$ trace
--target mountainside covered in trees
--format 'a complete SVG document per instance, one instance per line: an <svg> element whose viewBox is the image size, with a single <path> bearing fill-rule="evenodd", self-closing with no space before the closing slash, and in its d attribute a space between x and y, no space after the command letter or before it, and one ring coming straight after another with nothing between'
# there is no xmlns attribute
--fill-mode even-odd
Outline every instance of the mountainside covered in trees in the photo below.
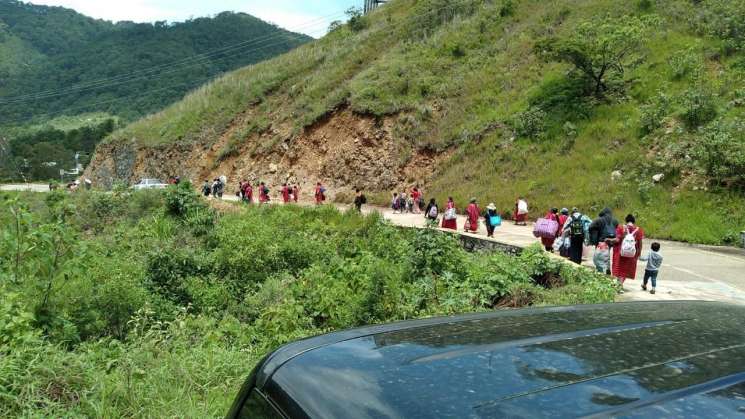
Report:
<svg viewBox="0 0 745 419"><path fill-rule="evenodd" d="M0 0L0 180L43 179L57 178L60 168L71 169L76 151L90 156L96 143L111 131L115 120L129 121L158 110L179 99L186 93L222 73L278 55L310 40L307 36L290 32L246 14L226 12L211 18L199 18L180 23L157 22L153 24L115 23L89 18L69 9L34 5L11 0ZM85 115L92 112L112 115L111 121L101 126L98 117L92 119ZM68 129L60 128L54 121L60 117L67 122L77 119Z"/></svg>
<svg viewBox="0 0 745 419"><path fill-rule="evenodd" d="M307 36L290 32L246 14L225 12L211 18L198 18L180 23L159 22L153 23L111 22L89 18L69 9L34 5L12 0L0 0L0 126L13 125L32 119L36 122L48 119L48 113L70 115L93 111L105 111L129 120L160 109L216 75L239 67L258 62L285 52L310 40Z"/></svg>
<svg viewBox="0 0 745 419"><path fill-rule="evenodd" d="M550 0L394 0L367 16L355 16L323 38L270 61L235 71L189 94L183 101L118 131L99 147L88 174L104 185L117 180L132 181L141 176L178 174L196 181L225 173L231 187L243 178L277 184L288 180L303 183L306 189L321 179L340 200L358 185L384 203L393 190L421 183L427 196L455 197L461 208L469 197L477 196L483 204L494 201L503 212L512 208L517 195L526 195L537 217L550 206L578 206L590 214L610 205L619 213L634 212L646 230L656 237L712 243L733 242L745 223L745 120L745 0Z"/></svg>

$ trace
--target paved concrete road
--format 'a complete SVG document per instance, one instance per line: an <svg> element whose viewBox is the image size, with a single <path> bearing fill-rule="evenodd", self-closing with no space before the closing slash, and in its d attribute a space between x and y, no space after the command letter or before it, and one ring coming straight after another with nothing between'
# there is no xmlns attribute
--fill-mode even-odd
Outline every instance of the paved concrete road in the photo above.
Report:
<svg viewBox="0 0 745 419"><path fill-rule="evenodd" d="M664 263L659 275L657 292L654 296L641 290L641 281L643 277L644 263L638 265L637 279L626 282L626 292L619 300L715 300L745 304L745 251L733 248L690 245L676 242L660 241L662 248L661 252L664 257ZM539 241L532 236L532 226L516 226L507 221L495 233L495 241L520 246L528 246ZM397 225L412 227L423 227L425 223L423 214L393 214L390 209L367 206L365 212L379 211L385 218ZM31 184L27 185L8 185L0 186L0 190L28 190L40 192L48 192L48 185ZM586 249L586 265L591 266L592 249ZM650 245L653 240L647 238L644 243L644 253L648 251ZM465 217L459 217L458 225L461 230L465 222ZM225 200L230 201L236 200L235 196L226 195ZM485 236L485 227L481 224L479 234ZM348 207L341 205L342 209Z"/></svg>
<svg viewBox="0 0 745 419"><path fill-rule="evenodd" d="M30 183L28 184L16 184L0 185L0 191L20 191L43 192L48 192L50 187L46 184L40 184Z"/></svg>

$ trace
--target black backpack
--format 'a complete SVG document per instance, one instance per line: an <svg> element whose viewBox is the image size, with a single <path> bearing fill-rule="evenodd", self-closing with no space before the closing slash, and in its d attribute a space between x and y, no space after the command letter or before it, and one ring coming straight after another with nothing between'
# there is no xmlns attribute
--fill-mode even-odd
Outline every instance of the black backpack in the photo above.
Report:
<svg viewBox="0 0 745 419"><path fill-rule="evenodd" d="M584 224L581 216L577 217L573 216L570 225L570 230L571 236L576 237L584 236Z"/></svg>

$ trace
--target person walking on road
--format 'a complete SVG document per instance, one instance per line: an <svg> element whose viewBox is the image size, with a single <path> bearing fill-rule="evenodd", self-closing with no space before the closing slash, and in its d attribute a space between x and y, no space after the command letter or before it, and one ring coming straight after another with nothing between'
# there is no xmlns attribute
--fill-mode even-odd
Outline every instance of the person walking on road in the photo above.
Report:
<svg viewBox="0 0 745 419"><path fill-rule="evenodd" d="M643 229L637 226L635 218L631 213L625 219L625 224L616 228L616 237L607 241L613 244L612 265L612 274L620 283L622 293L624 282L628 279L635 279L638 259L641 255L644 235Z"/></svg>
<svg viewBox="0 0 745 419"><path fill-rule="evenodd" d="M259 203L262 204L266 204L270 202L270 197L269 195L270 191L269 189L264 182L260 182L259 187Z"/></svg>
<svg viewBox="0 0 745 419"><path fill-rule="evenodd" d="M585 242L588 236L588 231L591 220L580 212L577 208L574 208L571 217L567 220L563 229L569 238L569 259L573 262L581 265L584 247Z"/></svg>
<svg viewBox="0 0 745 419"><path fill-rule="evenodd" d="M202 192L204 196L205 197L209 197L211 193L212 189L212 188L208 180L205 180L202 186Z"/></svg>
<svg viewBox="0 0 745 419"><path fill-rule="evenodd" d="M529 210L527 201L523 197L519 197L515 205L515 225L522 225L524 226L528 224L526 222Z"/></svg>
<svg viewBox="0 0 745 419"><path fill-rule="evenodd" d="M320 205L326 200L326 196L325 195L326 189L322 186L321 182L317 182L317 183L314 194L315 201L316 205Z"/></svg>
<svg viewBox="0 0 745 419"><path fill-rule="evenodd" d="M570 214L568 208L562 208L562 209L558 217L560 227L556 238L554 246L554 250L557 251L557 248L560 256L568 258L569 256L568 233L565 232L564 227L566 224Z"/></svg>
<svg viewBox="0 0 745 419"><path fill-rule="evenodd" d="M358 187L356 190L356 195L354 201L354 206L357 211L360 212L362 211L362 206L367 203L366 197L365 196Z"/></svg>
<svg viewBox="0 0 745 419"><path fill-rule="evenodd" d="M499 223L501 223L501 219L498 213L497 214L497 209L494 203L490 203L486 208L484 215L484 219L486 227L487 233L487 237L493 238L495 230Z"/></svg>
<svg viewBox="0 0 745 419"><path fill-rule="evenodd" d="M300 191L299 186L296 184L295 184L292 189L293 200L296 204L298 202Z"/></svg>
<svg viewBox="0 0 745 419"><path fill-rule="evenodd" d="M608 241L616 237L616 230L619 223L613 216L611 209L606 207L599 213L598 217L590 224L589 231L589 244L595 247L597 252L597 248L600 243L608 243ZM606 274L610 274L610 264L608 264L608 268Z"/></svg>
<svg viewBox="0 0 745 419"><path fill-rule="evenodd" d="M439 211L436 202L435 198L431 198L425 210L425 217L427 221L427 225L430 227L436 227L438 223L438 219Z"/></svg>
<svg viewBox="0 0 745 419"><path fill-rule="evenodd" d="M553 231L552 236L541 236L541 241L546 251L550 252L554 252L553 246L556 239L560 232L563 225L560 222L557 208L551 208L547 213L544 218L556 222L556 231Z"/></svg>
<svg viewBox="0 0 745 419"><path fill-rule="evenodd" d="M290 190L286 182L282 186L281 193L283 201L284 204L288 204L290 201Z"/></svg>
<svg viewBox="0 0 745 419"><path fill-rule="evenodd" d="M593 262L596 268L597 272L605 274L608 269L610 265L610 250L608 244L604 242L600 242L595 249L593 256Z"/></svg>
<svg viewBox="0 0 745 419"><path fill-rule="evenodd" d="M253 202L253 189L249 181L244 181L243 186L243 201L248 204L252 204Z"/></svg>
<svg viewBox="0 0 745 419"><path fill-rule="evenodd" d="M422 213L421 212L421 194L419 190L418 186L417 186L412 189L412 190L410 194L412 202L412 212L416 214Z"/></svg>
<svg viewBox="0 0 745 419"><path fill-rule="evenodd" d="M647 261L642 288L645 292L650 279L652 287L649 294L655 294L656 292L657 276L662 265L663 257L659 252L661 247L660 243L656 242L651 245L651 250L647 255L640 257L639 261Z"/></svg>
<svg viewBox="0 0 745 419"><path fill-rule="evenodd" d="M465 225L465 232L470 232L477 233L478 229L478 221L480 217L480 211L478 207L476 198L471 198L471 199L466 211L467 215L467 219Z"/></svg>
<svg viewBox="0 0 745 419"><path fill-rule="evenodd" d="M442 227L444 229L448 229L457 230L457 211L452 197L449 197L446 206L445 212L443 216Z"/></svg>

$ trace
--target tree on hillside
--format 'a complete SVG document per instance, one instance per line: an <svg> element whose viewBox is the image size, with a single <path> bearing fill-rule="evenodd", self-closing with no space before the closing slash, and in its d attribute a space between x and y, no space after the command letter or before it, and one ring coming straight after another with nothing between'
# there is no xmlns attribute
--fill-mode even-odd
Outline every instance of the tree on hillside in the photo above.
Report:
<svg viewBox="0 0 745 419"><path fill-rule="evenodd" d="M659 19L654 16L637 17L629 16L618 18L606 17L602 19L590 20L580 24L576 31L561 37L555 37L544 39L536 45L536 52L548 60L570 63L588 82L588 90L598 98L602 98L609 89L608 80L612 78L622 78L625 70L638 54L644 38L649 29L658 23Z"/></svg>

